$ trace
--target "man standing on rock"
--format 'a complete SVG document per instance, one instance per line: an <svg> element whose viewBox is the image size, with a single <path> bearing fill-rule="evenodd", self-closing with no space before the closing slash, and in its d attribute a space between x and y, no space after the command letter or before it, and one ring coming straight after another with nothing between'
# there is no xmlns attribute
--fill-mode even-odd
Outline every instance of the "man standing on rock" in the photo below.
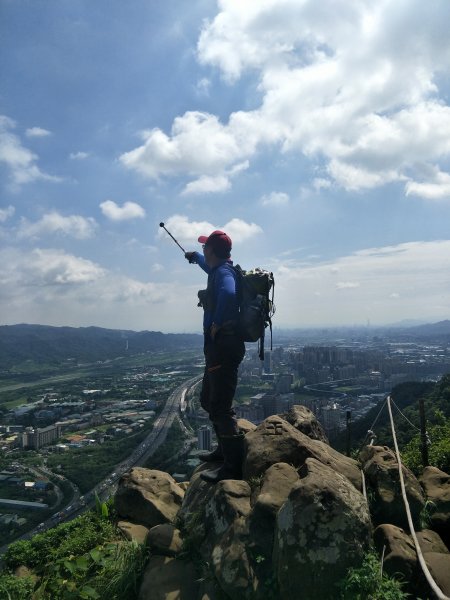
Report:
<svg viewBox="0 0 450 600"><path fill-rule="evenodd" d="M203 254L196 252L186 252L185 257L192 263L198 264L208 275L207 289L199 292L199 304L204 310L203 320L205 367L200 398L201 405L208 413L218 438L218 447L211 453L200 457L207 462L222 462L220 466L200 473L204 480L215 483L225 479L241 479L244 450L244 434L239 431L232 404L237 384L238 368L245 354L245 346L237 332L239 312L237 277L230 256L232 245L230 237L224 232L217 230L207 236L201 236L197 239L203 246Z"/></svg>

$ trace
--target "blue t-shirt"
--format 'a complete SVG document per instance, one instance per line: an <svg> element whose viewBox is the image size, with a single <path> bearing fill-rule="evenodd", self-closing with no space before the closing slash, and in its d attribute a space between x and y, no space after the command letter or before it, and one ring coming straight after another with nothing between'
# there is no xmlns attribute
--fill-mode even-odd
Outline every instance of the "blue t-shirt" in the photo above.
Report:
<svg viewBox="0 0 450 600"><path fill-rule="evenodd" d="M203 324L204 330L208 330L214 322L219 327L231 321L237 322L239 315L239 306L237 294L236 273L232 265L232 260L224 260L223 263L211 269L206 263L204 256L196 251L194 260L208 275L208 288L212 285L212 298L213 310L204 310Z"/></svg>

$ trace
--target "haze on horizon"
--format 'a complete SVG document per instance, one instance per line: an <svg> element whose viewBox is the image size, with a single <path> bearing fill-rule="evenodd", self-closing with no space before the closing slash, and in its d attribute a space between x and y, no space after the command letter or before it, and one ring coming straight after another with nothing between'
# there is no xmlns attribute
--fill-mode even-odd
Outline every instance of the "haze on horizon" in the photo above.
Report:
<svg viewBox="0 0 450 600"><path fill-rule="evenodd" d="M190 3L100 0L48 3L27 1L3 3L0 45L3 88L0 98L0 324L31 323L174 332L199 331L202 320L195 293L207 283L203 272L185 261L181 252L158 226L162 220L186 249L198 249L197 236L221 227L234 239L233 258L245 268L260 266L274 271L277 312L273 323L280 328L351 325L384 325L411 319L429 323L447 319L450 302L450 36L450 4L444 0L428 4L414 0L345 1L271 0L246 2L194 0Z"/></svg>

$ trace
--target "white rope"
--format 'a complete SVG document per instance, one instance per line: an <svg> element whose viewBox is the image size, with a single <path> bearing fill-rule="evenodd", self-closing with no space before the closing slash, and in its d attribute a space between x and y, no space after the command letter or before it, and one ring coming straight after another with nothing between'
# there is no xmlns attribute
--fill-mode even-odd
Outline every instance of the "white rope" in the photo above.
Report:
<svg viewBox="0 0 450 600"><path fill-rule="evenodd" d="M383 548L381 560L380 573L380 579L382 579L383 575L384 559L385 555L386 545L384 545Z"/></svg>
<svg viewBox="0 0 450 600"><path fill-rule="evenodd" d="M367 502L367 495L365 478L364 473L362 468L361 470L362 484L362 488L364 497L366 500Z"/></svg>
<svg viewBox="0 0 450 600"><path fill-rule="evenodd" d="M379 418L383 410L386 405L387 401L387 399L386 399L381 408L379 412L374 421L369 429L369 430L373 430L375 425Z"/></svg>
<svg viewBox="0 0 450 600"><path fill-rule="evenodd" d="M404 481L401 460L396 437L395 428L390 401L390 395L387 398L387 404L389 413L394 444L398 465L401 489L406 512L411 535L415 545L418 558L424 574L431 588L439 600L450 600L450 598L443 593L437 585L430 573L422 553L414 528L410 509L406 495L406 491Z"/></svg>
<svg viewBox="0 0 450 600"><path fill-rule="evenodd" d="M373 445L376 438L375 433L374 435L373 429L375 425L383 411L386 405L387 401L386 399L372 424L367 433L363 443L360 449L358 454L362 454L361 453L363 449L367 444L367 441L370 435L370 443L367 445Z"/></svg>
<svg viewBox="0 0 450 600"><path fill-rule="evenodd" d="M391 401L394 406L403 418L415 429L420 432L421 430L408 419L392 399L391 400Z"/></svg>

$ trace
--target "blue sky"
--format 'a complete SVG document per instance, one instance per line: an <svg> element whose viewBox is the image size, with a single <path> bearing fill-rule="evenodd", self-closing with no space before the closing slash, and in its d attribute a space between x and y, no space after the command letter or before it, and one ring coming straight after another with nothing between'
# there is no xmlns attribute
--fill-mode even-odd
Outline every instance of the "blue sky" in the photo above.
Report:
<svg viewBox="0 0 450 600"><path fill-rule="evenodd" d="M2 324L27 323L198 332L202 320L195 292L205 284L204 273L184 260L181 252L158 226L162 220L186 249L197 249L197 236L223 227L233 239L233 259L245 268L259 266L273 270L276 280L277 327L394 323L408 318L434 322L448 317L450 301L450 36L450 4L445 0L428 4L413 0L352 0L264 0L237 3L233 0L180 2L95 0L1 0L0 68L2 75L0 95L0 307Z"/></svg>

